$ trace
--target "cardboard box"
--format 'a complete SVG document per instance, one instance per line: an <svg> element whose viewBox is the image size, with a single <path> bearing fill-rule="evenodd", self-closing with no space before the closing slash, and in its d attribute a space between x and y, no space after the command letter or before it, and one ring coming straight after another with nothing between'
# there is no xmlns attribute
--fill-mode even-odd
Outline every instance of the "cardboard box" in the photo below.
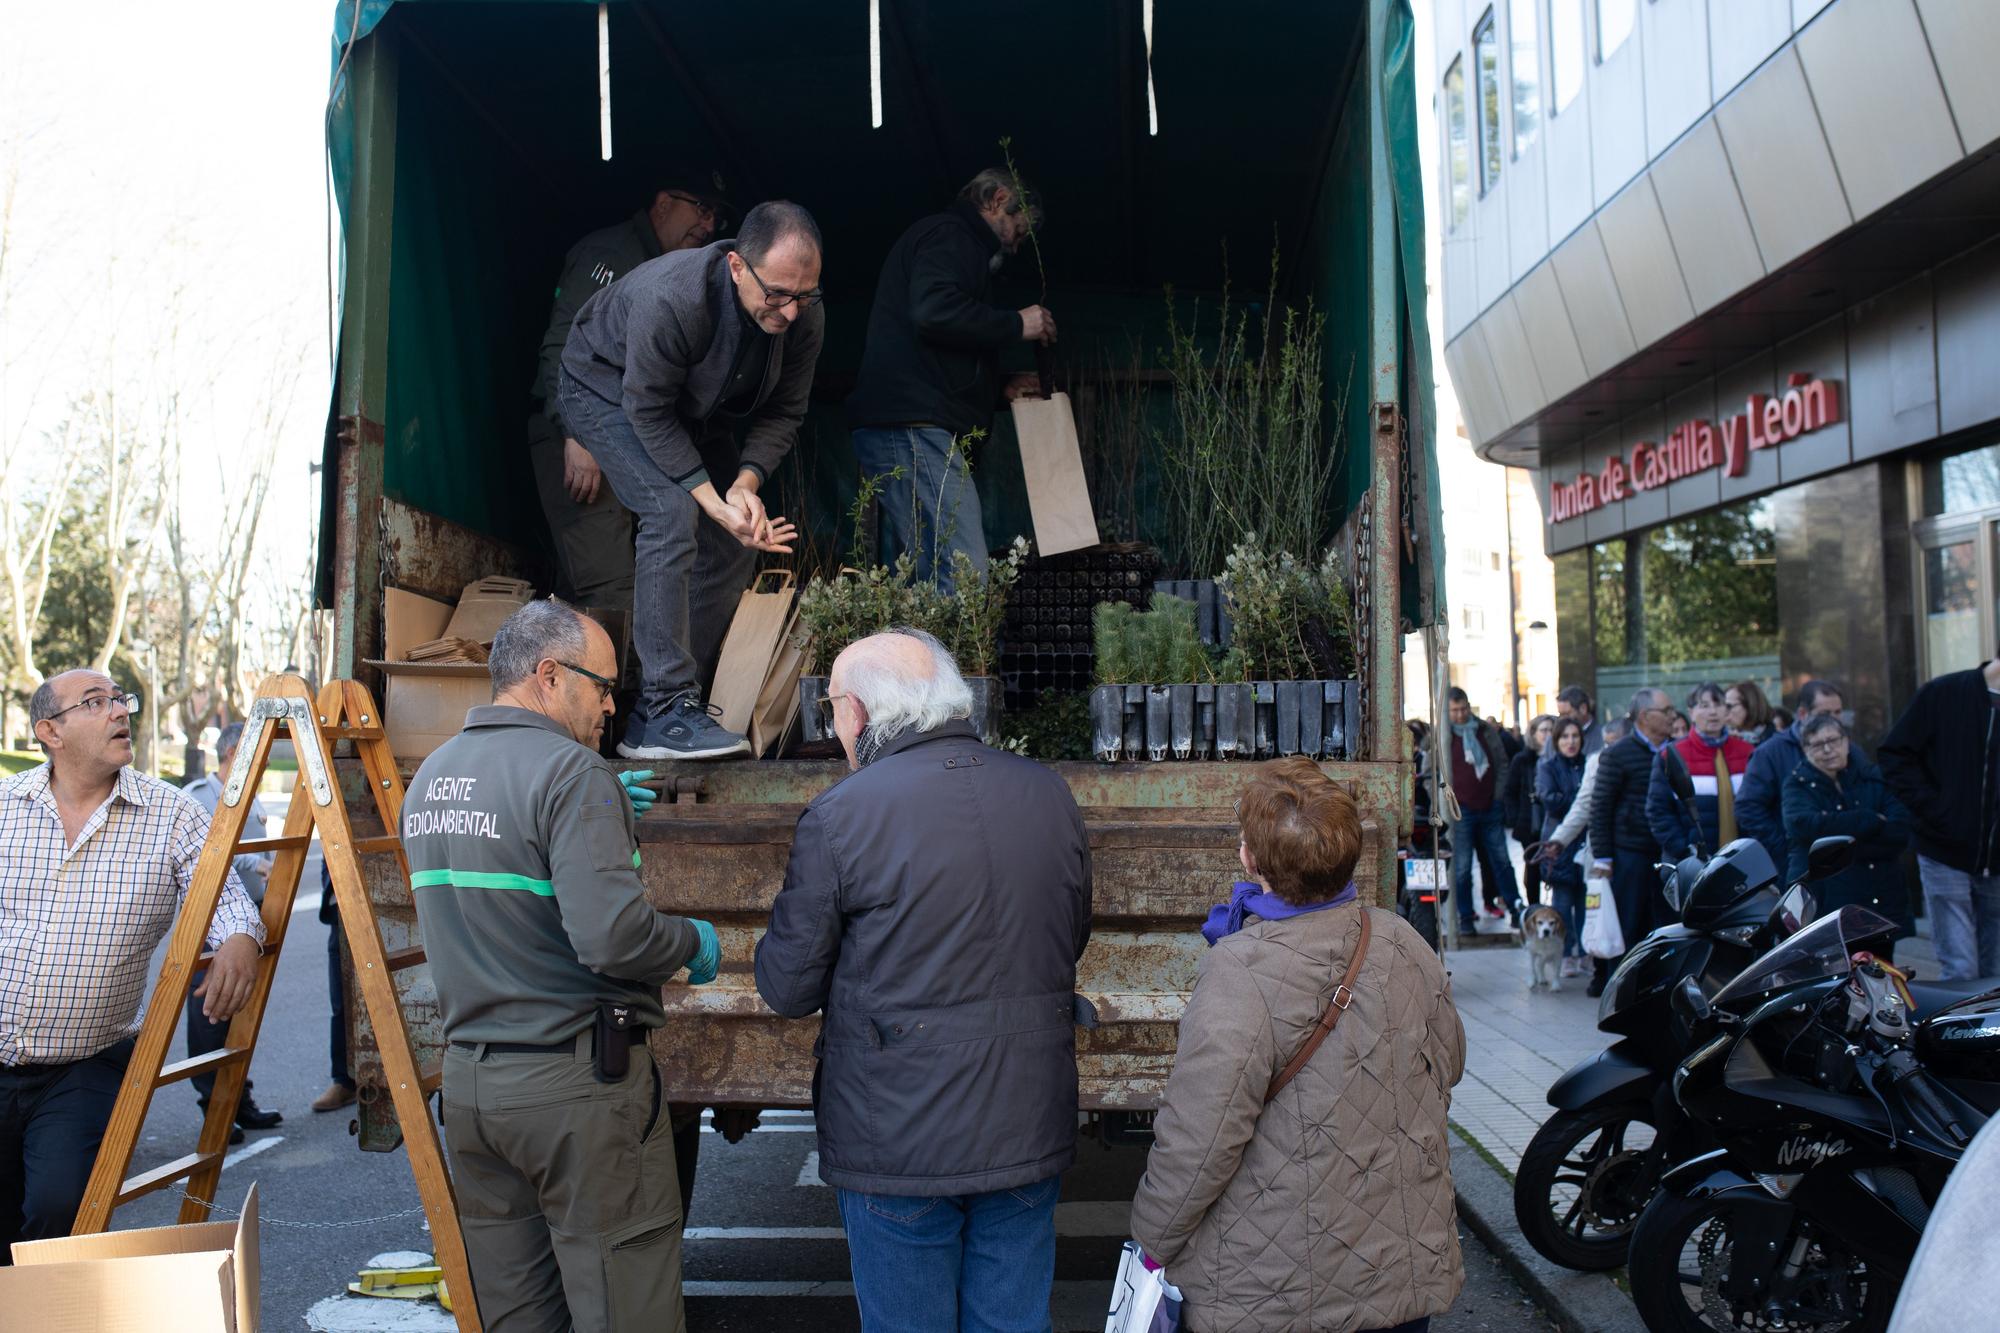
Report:
<svg viewBox="0 0 2000 1333"><path fill-rule="evenodd" d="M494 575L466 585L443 633L447 636L466 639L490 647L500 626L517 610L533 598L533 586L524 581Z"/></svg>
<svg viewBox="0 0 2000 1333"><path fill-rule="evenodd" d="M381 669L385 679L383 705L389 741L395 757L420 760L462 729L467 709L491 703L491 678L484 664L414 663L402 660L411 647L443 636L454 610L444 603L399 589L386 589L384 600L384 659L369 659L367 664Z"/></svg>
<svg viewBox="0 0 2000 1333"><path fill-rule="evenodd" d="M13 1244L13 1268L0 1268L0 1333L255 1333L259 1326L260 1280L256 1186L248 1191L240 1220L124 1231Z"/></svg>

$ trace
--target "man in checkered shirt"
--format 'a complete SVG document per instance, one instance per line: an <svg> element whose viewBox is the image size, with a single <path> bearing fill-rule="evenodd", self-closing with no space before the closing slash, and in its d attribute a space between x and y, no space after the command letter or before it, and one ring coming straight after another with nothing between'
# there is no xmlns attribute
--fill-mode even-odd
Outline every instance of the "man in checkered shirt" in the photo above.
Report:
<svg viewBox="0 0 2000 1333"><path fill-rule="evenodd" d="M34 734L49 759L41 765L0 782L0 1257L13 1241L69 1234L132 1049L152 953L171 927L193 876L210 821L200 806L177 789L132 770L131 719L138 702L100 672L79 669L51 678L36 691L29 705ZM211 1020L230 1019L249 997L266 933L257 911L232 870L207 937L214 956L198 994Z"/></svg>

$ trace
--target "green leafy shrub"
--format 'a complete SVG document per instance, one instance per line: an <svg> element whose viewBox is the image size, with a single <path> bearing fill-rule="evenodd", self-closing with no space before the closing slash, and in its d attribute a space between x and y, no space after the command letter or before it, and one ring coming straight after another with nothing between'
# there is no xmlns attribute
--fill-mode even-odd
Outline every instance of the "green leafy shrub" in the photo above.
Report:
<svg viewBox="0 0 2000 1333"><path fill-rule="evenodd" d="M1155 593L1149 610L1139 611L1124 603L1102 602L1093 611L1093 640L1098 684L1142 683L1147 684L1210 683L1227 678L1210 648L1203 644L1198 633L1194 601Z"/></svg>
<svg viewBox="0 0 2000 1333"><path fill-rule="evenodd" d="M1038 694L1033 705L1019 712L1007 714L1003 722L1003 743L1009 750L1043 761L1092 759L1092 738L1088 695L1082 692L1045 689Z"/></svg>
<svg viewBox="0 0 2000 1333"><path fill-rule="evenodd" d="M1316 566L1302 563L1288 552L1268 550L1254 534L1231 551L1218 582L1230 601L1233 653L1240 657L1248 680L1350 679L1354 674L1352 608L1345 577L1336 552L1330 548Z"/></svg>

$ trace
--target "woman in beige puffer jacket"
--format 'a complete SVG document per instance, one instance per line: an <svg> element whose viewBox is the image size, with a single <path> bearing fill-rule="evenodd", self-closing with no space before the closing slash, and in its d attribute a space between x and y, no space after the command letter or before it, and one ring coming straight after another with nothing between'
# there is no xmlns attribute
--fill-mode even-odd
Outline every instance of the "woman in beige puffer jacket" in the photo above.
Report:
<svg viewBox="0 0 2000 1333"><path fill-rule="evenodd" d="M1440 959L1395 913L1359 906L1350 879L1360 848L1360 817L1352 799L1307 759L1268 764L1239 802L1247 881L1210 918L1208 952L1182 1020L1175 1066L1158 1112L1155 1144L1131 1210L1132 1233L1184 1294L1183 1327L1193 1333L1260 1330L1417 1333L1452 1304L1463 1281L1446 1127L1450 1090L1463 1072L1464 1036ZM1317 1027L1362 938L1362 912L1369 912L1369 943L1348 1004L1322 1045L1267 1104L1267 1091Z"/></svg>

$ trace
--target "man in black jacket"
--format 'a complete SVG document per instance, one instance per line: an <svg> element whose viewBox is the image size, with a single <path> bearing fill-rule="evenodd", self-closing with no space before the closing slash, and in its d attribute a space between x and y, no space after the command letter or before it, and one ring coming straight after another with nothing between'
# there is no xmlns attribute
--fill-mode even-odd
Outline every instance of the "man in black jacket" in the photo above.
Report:
<svg viewBox="0 0 2000 1333"><path fill-rule="evenodd" d="M1591 799L1590 844L1593 860L1587 888L1594 893L1609 889L1616 906L1621 930L1628 949L1660 923L1663 904L1655 904L1660 892L1654 868L1661 854L1645 813L1653 769L1670 732L1672 703L1664 691L1647 687L1634 694L1630 712L1633 734L1601 751ZM1595 959L1588 995L1599 996L1615 960Z"/></svg>
<svg viewBox="0 0 2000 1333"><path fill-rule="evenodd" d="M564 348L559 388L560 418L601 467L617 496L638 520L633 638L641 669L641 694L617 751L633 759L708 759L746 752L745 738L723 729L708 713L701 694L758 551L789 553L796 527L766 513L759 489L793 445L805 413L823 334L820 233L806 209L775 200L749 210L737 239L651 259L591 297L576 316ZM740 454L731 429L732 421L746 422Z"/></svg>
<svg viewBox="0 0 2000 1333"><path fill-rule="evenodd" d="M1047 1328L1060 1174L1075 1160L1078 1092L1074 1045L1076 963L1090 938L1091 878L1086 828L1066 783L1046 766L982 745L968 721L972 697L949 654L929 635L899 631L858 641L835 660L829 683L836 731L855 771L809 804L796 828L788 870L754 961L759 995L781 1016L804 1017L823 1010L814 1093L821 1177L837 1189L864 1328Z"/></svg>
<svg viewBox="0 0 2000 1333"><path fill-rule="evenodd" d="M1996 818L1996 801L2000 801L2000 658L1974 669L1939 676L1922 687L1880 746L1879 763L1889 786L1913 817L1920 875L1943 980L2000 976L2000 818Z"/></svg>
<svg viewBox="0 0 2000 1333"><path fill-rule="evenodd" d="M1014 178L1005 170L989 169L972 178L950 209L915 223L895 244L882 267L857 384L847 404L856 454L865 474L883 475L901 466L904 475L886 482L881 502L888 561L907 550L915 557L918 576L951 588L951 555L962 551L982 571L988 558L979 499L964 457L964 436L988 429L1004 387L999 380L1000 352L1016 342L1054 342L1056 327L1048 310L1038 304L1016 311L989 302L992 274L1027 238L1039 210L1018 194ZM1018 374L1004 386L1008 399L1035 391L1036 377Z"/></svg>

